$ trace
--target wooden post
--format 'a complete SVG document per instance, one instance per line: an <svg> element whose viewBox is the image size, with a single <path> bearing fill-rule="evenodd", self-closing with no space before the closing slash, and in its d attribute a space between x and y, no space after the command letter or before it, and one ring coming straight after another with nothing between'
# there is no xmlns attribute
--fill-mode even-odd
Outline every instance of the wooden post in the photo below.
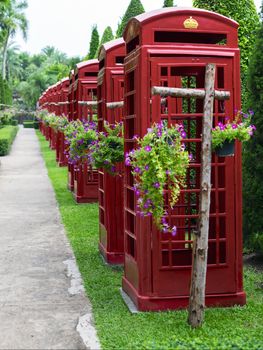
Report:
<svg viewBox="0 0 263 350"><path fill-rule="evenodd" d="M191 281L189 305L188 322L193 328L198 327L202 324L204 318L205 298L207 263L208 242L209 224L210 196L211 188L211 143L212 137L211 133L212 129L214 93L215 71L215 64L209 64L206 66L205 81L205 87L204 110L203 116L202 139L201 172L201 186L199 214L199 220L198 231L193 240L193 259Z"/></svg>

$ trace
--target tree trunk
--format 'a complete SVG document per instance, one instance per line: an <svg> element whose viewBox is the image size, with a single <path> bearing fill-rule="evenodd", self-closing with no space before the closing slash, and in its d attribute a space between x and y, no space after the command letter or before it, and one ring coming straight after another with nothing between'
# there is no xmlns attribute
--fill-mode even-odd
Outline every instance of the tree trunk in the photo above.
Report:
<svg viewBox="0 0 263 350"><path fill-rule="evenodd" d="M198 231L193 241L193 260L191 282L188 319L188 322L193 328L201 326L204 318L205 298L206 277L207 267L208 236L209 228L210 193L211 191L211 135L213 116L214 88L215 74L215 64L209 64L206 66L205 85L204 112L203 116L202 139L201 173L201 190L200 197L199 220Z"/></svg>
<svg viewBox="0 0 263 350"><path fill-rule="evenodd" d="M6 36L4 42L3 48L2 65L2 79L5 80L6 80L6 69L7 53L8 45L9 35L9 31L7 31Z"/></svg>

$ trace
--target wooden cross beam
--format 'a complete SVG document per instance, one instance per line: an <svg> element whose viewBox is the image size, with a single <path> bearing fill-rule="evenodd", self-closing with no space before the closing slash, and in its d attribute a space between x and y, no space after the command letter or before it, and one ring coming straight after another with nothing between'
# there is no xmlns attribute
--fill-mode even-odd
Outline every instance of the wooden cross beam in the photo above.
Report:
<svg viewBox="0 0 263 350"><path fill-rule="evenodd" d="M163 87L153 86L152 89L152 95L159 95L163 97L169 97L167 96L176 97L189 98L204 99L205 97L205 89L201 89L179 88L175 88ZM230 92L228 91L214 90L212 93L215 99L221 100L225 100L230 98Z"/></svg>
<svg viewBox="0 0 263 350"><path fill-rule="evenodd" d="M124 106L124 101L118 101L114 102L110 102L106 103L106 107L110 109L121 108Z"/></svg>
<svg viewBox="0 0 263 350"><path fill-rule="evenodd" d="M80 105L93 106L97 106L98 102L97 104L97 101L78 101L79 106Z"/></svg>
<svg viewBox="0 0 263 350"><path fill-rule="evenodd" d="M65 102L58 102L58 105L65 105L70 103L67 101L63 101Z"/></svg>
<svg viewBox="0 0 263 350"><path fill-rule="evenodd" d="M215 64L207 64L205 75L205 89L199 89L174 88L164 87L158 87L154 86L152 89L152 95L204 99L202 135L201 175L201 183L199 215L198 231L193 240L193 257L191 281L188 318L188 323L193 327L199 327L202 323L204 318L205 298L205 292L207 265L208 237L209 231L209 218L210 204L211 182L211 149L212 133L213 111L213 105L214 99L222 100L226 100L230 98L230 91L220 91L214 90L215 76Z"/></svg>
<svg viewBox="0 0 263 350"><path fill-rule="evenodd" d="M122 108L124 105L124 101L118 101L116 102L110 102L106 103L106 107L110 109L118 108ZM166 103L166 98L161 98L161 105L165 105ZM150 103L152 103L152 100L150 100ZM156 86L155 88L157 88Z"/></svg>

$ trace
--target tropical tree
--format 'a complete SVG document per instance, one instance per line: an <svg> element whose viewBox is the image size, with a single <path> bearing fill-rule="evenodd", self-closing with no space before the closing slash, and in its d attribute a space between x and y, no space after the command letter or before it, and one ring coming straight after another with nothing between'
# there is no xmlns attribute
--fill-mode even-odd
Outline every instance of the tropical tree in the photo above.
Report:
<svg viewBox="0 0 263 350"><path fill-rule="evenodd" d="M118 28L116 34L117 37L121 37L124 29L126 25L130 18L134 17L140 14L145 12L144 8L140 0L131 0L125 13L123 17L122 18L121 22L118 26Z"/></svg>
<svg viewBox="0 0 263 350"><path fill-rule="evenodd" d="M1 34L3 46L2 51L2 77L4 81L6 78L6 67L7 55L8 45L10 38L14 37L19 29L22 33L24 38L26 41L27 35L28 23L24 11L28 6L26 0L20 0L22 1L14 0L9 0L3 11L3 15L1 21L2 29Z"/></svg>
<svg viewBox="0 0 263 350"><path fill-rule="evenodd" d="M163 8L168 7L173 7L174 6L173 1L174 0L164 0Z"/></svg>
<svg viewBox="0 0 263 350"><path fill-rule="evenodd" d="M99 44L99 35L97 27L97 25L94 25L92 28L91 38L90 43L89 50L88 59L92 59L95 58L96 54Z"/></svg>
<svg viewBox="0 0 263 350"><path fill-rule="evenodd" d="M102 35L100 43L97 49L96 56L97 58L98 54L98 53L100 46L109 41L110 41L114 39L113 31L112 33L112 29L109 25L104 31Z"/></svg>
<svg viewBox="0 0 263 350"><path fill-rule="evenodd" d="M262 23L257 35L254 49L252 52L249 68L248 84L249 88L249 96L248 101L255 114L254 113L253 121L257 129L255 134L251 141L247 142L244 151L244 182L244 228L245 240L249 242L255 250L259 250L263 255L263 215L262 217L263 189L262 179L263 169L263 164L261 160L263 156L263 122L262 118L263 104L263 58L262 54L263 50L263 21ZM261 19L263 20L263 6L261 9Z"/></svg>
<svg viewBox="0 0 263 350"><path fill-rule="evenodd" d="M243 105L247 104L246 103L247 97L246 93L247 83L247 72L249 59L255 42L255 36L257 31L259 27L259 17L253 0L220 0L222 1L214 0L193 0L193 6L213 11L221 14L235 20L239 23L239 29L238 33L239 41L239 46L241 53L241 64L242 86L242 97Z"/></svg>

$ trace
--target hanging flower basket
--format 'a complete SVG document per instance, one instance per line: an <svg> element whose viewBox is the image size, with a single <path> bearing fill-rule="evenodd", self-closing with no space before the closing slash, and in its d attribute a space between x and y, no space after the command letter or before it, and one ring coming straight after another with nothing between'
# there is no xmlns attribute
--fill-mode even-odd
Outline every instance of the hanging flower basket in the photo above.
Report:
<svg viewBox="0 0 263 350"><path fill-rule="evenodd" d="M231 140L233 141L225 141L222 145L221 147L217 147L215 150L215 154L220 157L234 156L235 152L235 140Z"/></svg>

